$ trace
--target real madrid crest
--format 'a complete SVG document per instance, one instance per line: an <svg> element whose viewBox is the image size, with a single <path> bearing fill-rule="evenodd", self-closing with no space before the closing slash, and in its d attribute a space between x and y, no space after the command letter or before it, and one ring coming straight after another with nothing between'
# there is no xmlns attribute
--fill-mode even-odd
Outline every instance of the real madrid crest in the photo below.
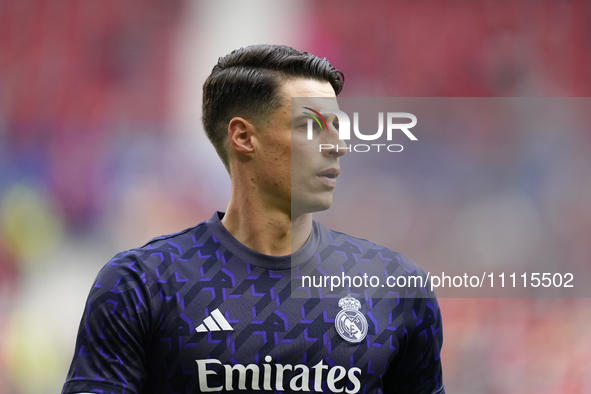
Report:
<svg viewBox="0 0 591 394"><path fill-rule="evenodd" d="M339 300L338 306L342 308L338 313L335 319L335 327L340 336L347 341L353 343L359 343L366 337L368 330L368 324L366 318L359 310L361 307L361 303L349 295Z"/></svg>

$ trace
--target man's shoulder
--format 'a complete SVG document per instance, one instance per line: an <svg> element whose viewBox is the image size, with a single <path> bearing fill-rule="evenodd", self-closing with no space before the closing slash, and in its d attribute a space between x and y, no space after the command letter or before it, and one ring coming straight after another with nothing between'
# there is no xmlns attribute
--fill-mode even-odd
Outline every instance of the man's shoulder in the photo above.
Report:
<svg viewBox="0 0 591 394"><path fill-rule="evenodd" d="M212 236L211 232L208 232L208 221L203 221L196 225L174 233L158 236L151 239L143 245L130 249L119 252L106 264L104 268L111 266L118 266L122 264L139 263L138 265L142 265L146 264L151 265L152 263L159 264L166 260L170 260L174 261L196 246L205 245Z"/></svg>
<svg viewBox="0 0 591 394"><path fill-rule="evenodd" d="M318 222L315 223L319 224L322 241L320 251L324 250L344 254L354 259L357 264L363 265L372 261L391 262L401 267L408 273L416 272L425 276L425 271L402 253L391 249L390 248L367 239L350 235L346 233L330 229Z"/></svg>
<svg viewBox="0 0 591 394"><path fill-rule="evenodd" d="M132 250L152 250L160 248L177 245L178 249L182 249L181 245L189 243L193 246L197 243L197 237L198 235L208 230L207 221L203 221L196 225L174 233L158 236L153 238L143 245Z"/></svg>
<svg viewBox="0 0 591 394"><path fill-rule="evenodd" d="M367 239L351 235L344 232L328 228L318 221L314 221L314 224L318 226L322 237L328 237L333 244L342 244L346 242L350 244L356 243L362 247L369 249L373 248L374 249L386 250L390 253L398 253L382 245L373 242Z"/></svg>

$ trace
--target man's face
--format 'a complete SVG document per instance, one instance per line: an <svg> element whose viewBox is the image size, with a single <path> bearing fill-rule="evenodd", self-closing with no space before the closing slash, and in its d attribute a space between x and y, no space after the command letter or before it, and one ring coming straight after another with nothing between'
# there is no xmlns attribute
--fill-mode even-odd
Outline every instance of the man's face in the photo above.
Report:
<svg viewBox="0 0 591 394"><path fill-rule="evenodd" d="M305 106L318 111L329 107L338 108L334 91L330 83L307 79L294 79L286 82L280 89L284 105L274 112L261 134L260 144L262 148L261 163L264 172L265 190L269 191L269 197L291 211L293 216L328 209L332 203L332 196L340 169L338 158L346 152L346 144L338 139L337 118L333 114L324 115L329 129L315 127L313 139L307 140L307 116L303 114L304 108L291 108L291 97L306 97ZM319 151L319 144L330 144L341 149ZM294 120L292 129L292 115Z"/></svg>

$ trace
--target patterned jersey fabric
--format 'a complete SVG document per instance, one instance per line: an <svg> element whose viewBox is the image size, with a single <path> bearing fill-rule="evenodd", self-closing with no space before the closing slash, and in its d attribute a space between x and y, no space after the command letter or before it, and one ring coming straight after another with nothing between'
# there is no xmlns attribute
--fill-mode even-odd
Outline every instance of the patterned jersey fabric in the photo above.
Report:
<svg viewBox="0 0 591 394"><path fill-rule="evenodd" d="M370 242L330 230L314 220L312 233L304 246L292 255L276 257L261 254L242 245L228 233L220 221L224 214L216 212L210 220L179 233L154 239L142 247L118 254L100 272L90 292L80 326L74 356L62 393L117 393L145 394L250 391L273 392L397 393L444 393L439 353L442 345L441 317L435 296L424 285L413 291L382 287L371 292L348 288L349 298L323 288L302 288L301 278L304 273L320 274L336 269L343 273L366 273L375 270L389 274L426 277L424 271L400 254Z"/></svg>

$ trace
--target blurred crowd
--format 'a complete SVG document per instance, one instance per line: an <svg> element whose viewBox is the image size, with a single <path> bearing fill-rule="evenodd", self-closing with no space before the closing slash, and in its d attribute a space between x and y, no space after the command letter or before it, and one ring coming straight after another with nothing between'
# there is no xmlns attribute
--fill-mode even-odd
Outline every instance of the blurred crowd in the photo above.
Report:
<svg viewBox="0 0 591 394"><path fill-rule="evenodd" d="M179 97L173 81L195 78L191 66L178 67L179 53L196 53L193 60L207 73L216 57L244 44L235 25L225 23L221 15L232 17L233 1L220 1L218 8L205 1L0 1L0 394L60 392L73 352L74 340L87 293L97 272L117 252L144 244L154 236L175 232L209 218L214 210L224 210L229 194L229 178L198 124L177 118ZM239 16L252 19L247 26L275 43L266 21L269 12L291 20L287 34L304 50L326 57L347 75L343 96L455 97L560 96L554 111L531 115L526 126L518 131L503 127L497 112L491 112L491 128L470 119L447 126L408 154L385 159L367 175L345 156L334 208L318 216L329 227L377 242L403 253L426 269L467 268L474 264L491 269L559 267L585 272L591 265L591 129L591 100L582 97L591 95L591 4L583 1L371 1L276 2L259 0ZM440 298L444 322L443 379L450 393L591 393L591 300L557 298L481 299ZM219 18L219 30L203 31L200 37L184 37L200 20ZM200 90L182 104L200 113Z"/></svg>

